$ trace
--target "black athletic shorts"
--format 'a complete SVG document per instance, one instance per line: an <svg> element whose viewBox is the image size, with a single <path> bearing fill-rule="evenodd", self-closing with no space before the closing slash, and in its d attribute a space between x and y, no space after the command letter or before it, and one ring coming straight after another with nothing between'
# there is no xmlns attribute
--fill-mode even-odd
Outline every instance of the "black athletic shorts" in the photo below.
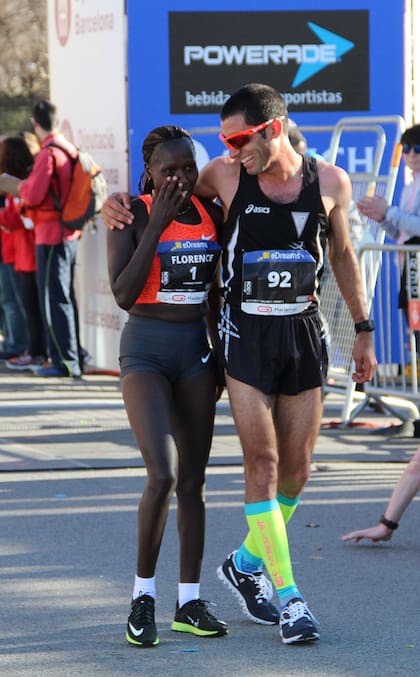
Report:
<svg viewBox="0 0 420 677"><path fill-rule="evenodd" d="M131 372L155 372L164 375L171 382L192 377L206 371L215 369L213 356L208 343L205 320L201 318L193 321L183 322L171 322L153 318L130 315L122 331L120 343L120 360L121 378Z"/></svg>
<svg viewBox="0 0 420 677"><path fill-rule="evenodd" d="M227 304L221 310L218 334L219 339L218 352L223 358L228 375L238 380L253 386L268 394L296 395L306 390L323 386L327 375L328 361L324 329L321 317L317 312L307 315L296 315L281 317L264 317L247 314Z"/></svg>

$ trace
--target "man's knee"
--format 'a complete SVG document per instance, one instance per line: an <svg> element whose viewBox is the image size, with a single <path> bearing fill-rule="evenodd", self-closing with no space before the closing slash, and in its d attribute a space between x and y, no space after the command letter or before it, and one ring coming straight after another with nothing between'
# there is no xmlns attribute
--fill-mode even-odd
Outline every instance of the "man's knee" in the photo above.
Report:
<svg viewBox="0 0 420 677"><path fill-rule="evenodd" d="M271 456L265 455L258 455L251 458L246 461L245 474L246 482L248 486L252 486L260 488L276 485L277 482L278 468L277 460Z"/></svg>
<svg viewBox="0 0 420 677"><path fill-rule="evenodd" d="M280 492L289 498L296 498L302 491L310 476L310 465L305 465L292 469L286 467L286 468L279 470L279 477L278 488Z"/></svg>

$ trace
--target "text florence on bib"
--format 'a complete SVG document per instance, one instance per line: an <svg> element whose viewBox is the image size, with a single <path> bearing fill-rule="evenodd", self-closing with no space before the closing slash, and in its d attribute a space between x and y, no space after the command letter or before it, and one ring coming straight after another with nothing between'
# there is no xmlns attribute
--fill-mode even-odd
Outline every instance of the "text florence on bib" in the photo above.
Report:
<svg viewBox="0 0 420 677"><path fill-rule="evenodd" d="M316 261L307 250L258 250L260 251L244 252L243 257L242 276L243 280L241 310L246 313L256 315L294 315L302 312L310 306L314 299L316 268Z"/></svg>
<svg viewBox="0 0 420 677"><path fill-rule="evenodd" d="M157 298L160 302L175 304L199 304L207 299L208 291L212 282L220 255L221 249L217 242L205 240L183 240L181 241L171 241L159 243L157 251L159 257L161 269L160 288L157 294Z"/></svg>

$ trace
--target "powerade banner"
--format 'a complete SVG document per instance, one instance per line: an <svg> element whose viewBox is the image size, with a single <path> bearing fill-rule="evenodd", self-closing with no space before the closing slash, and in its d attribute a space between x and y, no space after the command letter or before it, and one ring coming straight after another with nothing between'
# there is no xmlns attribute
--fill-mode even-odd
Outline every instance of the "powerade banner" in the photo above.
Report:
<svg viewBox="0 0 420 677"><path fill-rule="evenodd" d="M369 12L365 10L332 11L178 12L169 12L170 74L170 112L174 114L217 113L230 94L246 82L268 82L285 96L287 106L295 111L366 111L370 109L369 84Z"/></svg>
<svg viewBox="0 0 420 677"><path fill-rule="evenodd" d="M290 115L298 125L304 127L309 149L322 154L328 151L332 129L342 117L391 116L404 115L404 34L405 0L318 0L315 10L313 0L229 0L154 0L150 3L126 0L128 46L127 53L130 172L131 176L130 189L134 192L143 169L141 150L144 137L154 127L165 124L178 124L190 130L195 142L199 167L226 150L218 138L220 127L219 113L225 99L244 83L258 81L271 85L284 94ZM358 132L344 138L340 145L336 163L351 173L371 171L373 162L375 141ZM393 154L393 134L387 140L386 155Z"/></svg>

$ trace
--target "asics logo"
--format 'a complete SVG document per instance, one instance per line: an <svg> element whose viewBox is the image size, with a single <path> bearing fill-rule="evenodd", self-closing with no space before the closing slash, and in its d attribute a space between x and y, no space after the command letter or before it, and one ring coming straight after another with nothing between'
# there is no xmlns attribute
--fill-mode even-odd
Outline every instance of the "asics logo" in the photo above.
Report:
<svg viewBox="0 0 420 677"><path fill-rule="evenodd" d="M255 213L268 214L270 213L270 207L266 207L256 206L252 204L249 204L245 209L245 214Z"/></svg>
<svg viewBox="0 0 420 677"><path fill-rule="evenodd" d="M132 634L137 637L141 636L144 631L144 628L142 628L139 630L138 630L130 623L129 622L129 627Z"/></svg>
<svg viewBox="0 0 420 677"><path fill-rule="evenodd" d="M194 627L199 627L199 621L200 620L196 619L191 618L193 617L187 616L187 618Z"/></svg>
<svg viewBox="0 0 420 677"><path fill-rule="evenodd" d="M211 351L209 351L209 352L206 356L202 357L201 358L202 363L205 364L207 363L210 357L211 353Z"/></svg>

